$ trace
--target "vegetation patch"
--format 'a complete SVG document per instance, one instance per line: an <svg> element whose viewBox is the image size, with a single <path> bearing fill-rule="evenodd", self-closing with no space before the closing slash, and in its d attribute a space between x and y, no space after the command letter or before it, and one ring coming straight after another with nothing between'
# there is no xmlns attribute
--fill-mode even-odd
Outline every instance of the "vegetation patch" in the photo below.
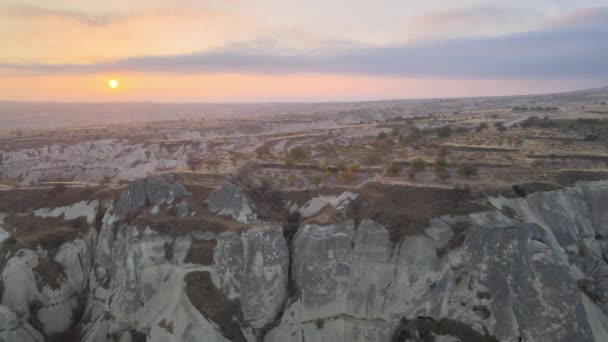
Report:
<svg viewBox="0 0 608 342"><path fill-rule="evenodd" d="M392 241L396 243L404 236L421 234L428 225L430 219L436 217L450 214L455 216L484 211L489 209L487 203L474 195L469 188L460 188L456 189L375 183L368 183L358 191L359 197L352 202L351 209L351 215L358 222L365 218L373 219L389 229Z"/></svg>

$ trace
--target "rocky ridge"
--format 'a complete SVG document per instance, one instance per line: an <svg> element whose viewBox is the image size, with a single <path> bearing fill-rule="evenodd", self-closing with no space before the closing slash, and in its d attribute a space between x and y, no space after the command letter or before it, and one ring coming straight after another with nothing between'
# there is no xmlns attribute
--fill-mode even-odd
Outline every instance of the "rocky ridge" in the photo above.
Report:
<svg viewBox="0 0 608 342"><path fill-rule="evenodd" d="M582 182L557 190L531 193L525 197L489 197L486 210L432 216L420 230L404 223L396 236L394 225L381 216L367 217L352 211L368 200L365 191L313 197L299 203L285 200L283 207L271 208L287 217L301 217L294 235L287 234L286 221L277 221L255 214L265 204L255 202L248 192L231 183L209 190L203 199L191 188L170 177L150 177L130 183L116 201L90 199L61 208L39 208L31 214L40 220L86 221L69 240L53 243L26 244L27 239L43 239L19 226L20 213L3 213L3 231L10 236L1 243L0 306L0 340L21 341L317 341L608 341L608 264L605 256L608 252L608 181ZM331 220L320 224L309 220L330 208L336 211ZM191 208L185 216L172 211L184 202ZM153 224L150 218L163 219L163 226ZM417 201L405 196L401 201ZM58 222L53 229L65 228Z"/></svg>

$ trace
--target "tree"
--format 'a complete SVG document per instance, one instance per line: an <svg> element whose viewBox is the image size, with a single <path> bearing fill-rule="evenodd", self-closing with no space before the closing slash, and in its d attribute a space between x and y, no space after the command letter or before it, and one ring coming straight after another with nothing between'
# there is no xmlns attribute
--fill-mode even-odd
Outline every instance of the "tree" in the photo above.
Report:
<svg viewBox="0 0 608 342"><path fill-rule="evenodd" d="M379 140L383 140L387 138L387 134L383 131L382 131L378 134L377 139Z"/></svg>
<svg viewBox="0 0 608 342"><path fill-rule="evenodd" d="M425 170L426 168L426 162L424 159L420 158L415 158L415 159L411 161L410 166L413 172L420 172Z"/></svg>

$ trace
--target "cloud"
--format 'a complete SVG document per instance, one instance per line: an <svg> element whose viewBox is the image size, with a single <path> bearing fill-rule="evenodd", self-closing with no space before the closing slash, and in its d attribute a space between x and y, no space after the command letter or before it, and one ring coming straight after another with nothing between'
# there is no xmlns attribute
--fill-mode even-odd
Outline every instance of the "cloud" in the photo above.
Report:
<svg viewBox="0 0 608 342"><path fill-rule="evenodd" d="M539 16L531 10L491 7L479 7L477 8L464 8L436 11L423 15L412 18L406 25L405 33L408 38L419 39L442 38L442 39L466 36L481 36L498 35L517 32L534 27L534 22L538 20Z"/></svg>
<svg viewBox="0 0 608 342"><path fill-rule="evenodd" d="M0 5L0 13L15 17L21 17L38 18L42 17L74 20L88 25L97 26L106 26L116 21L124 19L123 15L113 14L94 15L83 12L70 10L49 8L23 3L11 3L9 4Z"/></svg>
<svg viewBox="0 0 608 342"><path fill-rule="evenodd" d="M169 56L145 56L91 64L0 64L0 71L28 74L78 74L125 71L148 73L201 74L226 73L268 74L319 73L411 77L489 79L493 78L512 79L526 78L551 79L608 79L608 43L608 21L567 20L567 24L559 22L535 31L496 37L475 38L420 42L414 44L373 47L343 44L341 48L327 49L310 52L283 53L267 52L258 45L232 45L221 49L198 53Z"/></svg>
<svg viewBox="0 0 608 342"><path fill-rule="evenodd" d="M583 24L588 26L591 25L606 25L608 22L608 8L599 7L595 8L584 8L578 9L571 11L549 21L548 24L550 26L560 26L562 27L575 26Z"/></svg>

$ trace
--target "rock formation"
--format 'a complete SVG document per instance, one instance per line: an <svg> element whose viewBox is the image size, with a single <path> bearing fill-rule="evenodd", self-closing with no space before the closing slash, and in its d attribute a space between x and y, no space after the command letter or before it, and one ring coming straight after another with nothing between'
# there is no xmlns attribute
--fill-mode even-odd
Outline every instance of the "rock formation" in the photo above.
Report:
<svg viewBox="0 0 608 342"><path fill-rule="evenodd" d="M347 203L364 194L348 193L341 196L310 198L294 236L286 238L282 222L259 219L255 212L257 205L246 192L231 182L208 194L206 207L198 194L171 178L150 177L130 183L115 201L101 201L91 197L64 208L38 208L31 217L19 212L2 213L4 234L11 235L1 243L0 276L0 341L248 341L280 342L299 341L608 341L608 264L605 257L608 253L608 181L582 182L562 189L533 193L521 198L489 197L487 211L433 216L421 230L400 226L399 233L381 217L360 217ZM49 220L48 230L72 232L58 240L39 232L25 232L24 219ZM320 200L337 211L334 222L313 222ZM292 204L285 203L286 218ZM81 219L87 222L82 226L73 224Z"/></svg>

